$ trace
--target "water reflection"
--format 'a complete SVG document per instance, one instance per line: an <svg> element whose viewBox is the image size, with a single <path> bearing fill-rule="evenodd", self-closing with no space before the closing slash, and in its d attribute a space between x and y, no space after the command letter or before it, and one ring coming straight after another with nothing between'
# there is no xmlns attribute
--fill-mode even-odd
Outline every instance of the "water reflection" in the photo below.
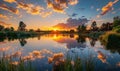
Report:
<svg viewBox="0 0 120 71"><path fill-rule="evenodd" d="M112 51L110 52L114 53L118 52L120 55L120 47L113 46L115 45L113 44L112 46L112 43L110 47L106 46L106 49ZM115 41L115 43L116 43L116 42ZM109 44L110 44L110 43L109 42ZM118 43L118 45L119 45L119 44Z"/></svg>
<svg viewBox="0 0 120 71"><path fill-rule="evenodd" d="M25 46L26 43L27 45L27 40L26 42L25 38L20 38L19 41L21 46Z"/></svg>
<svg viewBox="0 0 120 71"><path fill-rule="evenodd" d="M106 56L100 51L98 51L98 57L97 55L98 59L99 59L104 63L106 63Z"/></svg>
<svg viewBox="0 0 120 71"><path fill-rule="evenodd" d="M72 33L72 38L70 34L70 37L66 35L67 36L63 35L64 36L58 35L57 36L55 35L53 36L53 40L59 43L62 43L67 45L65 46L69 49L74 48L85 48L86 46L87 45L83 43L85 43L85 37L78 35L80 36L74 35ZM74 37L73 38L73 36L74 36Z"/></svg>
<svg viewBox="0 0 120 71"><path fill-rule="evenodd" d="M38 40L40 40L41 36L40 34L38 37Z"/></svg>
<svg viewBox="0 0 120 71"><path fill-rule="evenodd" d="M80 63L79 67L80 66L82 68L81 64L82 65L83 63L83 66L86 65L86 68L90 66L92 71L94 70L96 71L100 70L97 68L101 67L101 71L107 70L106 68L110 69L110 65L115 69L119 69L120 65L120 55L118 54L119 50L119 48L110 48L106 47L102 48L97 48L99 47L103 47L100 42L99 39L96 39L81 35L67 34L48 34L44 35L41 35L37 37L33 38L20 38L15 40L11 40L7 41L5 38L4 41L0 42L0 53L3 52L7 52L11 51L11 52L6 55L5 57L8 58L12 57L15 58L10 64L19 65L19 61L16 59L20 58L24 61L35 61L34 66L37 66L38 70L36 71L47 71L45 70L52 71L59 71L57 67L62 64L63 65L65 65L67 63L66 56L68 54L70 54L71 59L68 63L67 65L69 66L69 62L72 67L76 66L76 68L74 69L80 69L75 65L78 63ZM75 60L75 55L76 53L79 58L75 61L74 58ZM114 51L116 53L111 53L110 51ZM21 50L21 47L25 47L23 48ZM13 51L12 51L12 47L13 47ZM79 62L76 63L76 61L77 61ZM20 47L19 45L20 43ZM84 66L83 68L85 68ZM9 42L10 41L12 42ZM7 47L8 46L10 47ZM84 50L81 50L82 49ZM111 55L108 55L109 54ZM84 64L85 63L87 64Z"/></svg>
<svg viewBox="0 0 120 71"><path fill-rule="evenodd" d="M78 36L76 39L78 43L83 43L87 40L84 39L87 37L79 35Z"/></svg>
<svg viewBox="0 0 120 71"><path fill-rule="evenodd" d="M90 43L92 47L94 47L97 40L97 39L94 38L90 40Z"/></svg>

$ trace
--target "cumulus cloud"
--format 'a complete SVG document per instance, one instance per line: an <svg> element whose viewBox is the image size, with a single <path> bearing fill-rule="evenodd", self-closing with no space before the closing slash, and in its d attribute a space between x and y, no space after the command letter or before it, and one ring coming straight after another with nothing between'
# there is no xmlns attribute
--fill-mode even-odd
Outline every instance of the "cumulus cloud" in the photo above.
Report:
<svg viewBox="0 0 120 71"><path fill-rule="evenodd" d="M102 15L104 15L111 10L112 10L113 5L119 1L120 0L115 0L114 2L110 2L102 8L101 16Z"/></svg>
<svg viewBox="0 0 120 71"><path fill-rule="evenodd" d="M12 24L9 24L0 20L0 25L2 25L7 26Z"/></svg>
<svg viewBox="0 0 120 71"><path fill-rule="evenodd" d="M15 14L19 14L19 10L16 8L7 6L6 4L0 4L0 9L1 9L11 12Z"/></svg>
<svg viewBox="0 0 120 71"><path fill-rule="evenodd" d="M40 6L37 6L30 8L27 12L33 15L38 15L42 12L40 11L44 9Z"/></svg>
<svg viewBox="0 0 120 71"><path fill-rule="evenodd" d="M78 3L78 0L47 0L47 6L48 8L52 8L53 10L53 11L61 13L64 13L64 11L67 7L68 9L68 5L74 5Z"/></svg>
<svg viewBox="0 0 120 71"><path fill-rule="evenodd" d="M68 36L60 37L58 34L57 38L58 37L57 39L52 39L55 41L59 43L65 43L68 49L74 48L78 47L76 48L85 48L87 46L84 44L78 43L76 40L76 39L69 38ZM77 38L79 38L78 36ZM58 38L59 38L59 39L58 40Z"/></svg>
<svg viewBox="0 0 120 71"><path fill-rule="evenodd" d="M45 8L39 5L36 6L36 5L30 3L26 3L22 1L12 0L4 0L5 2L12 3L16 3L17 7L18 8L9 7L7 5L3 4L0 5L0 8L8 11L13 13L18 14L19 12L19 10L17 9L22 9L26 11L28 13L32 15L39 15L43 17L46 17L52 14L52 12L51 11L47 12L46 13ZM78 2L78 0L49 0L45 1L47 2L47 8L49 8L53 9L54 12L65 13L64 11L67 7L68 9L68 5L76 5Z"/></svg>
<svg viewBox="0 0 120 71"><path fill-rule="evenodd" d="M4 0L5 2L12 3L16 2L16 0Z"/></svg>
<svg viewBox="0 0 120 71"><path fill-rule="evenodd" d="M78 3L78 0L68 0L68 2L70 5L74 5Z"/></svg>
<svg viewBox="0 0 120 71"><path fill-rule="evenodd" d="M17 6L18 4L17 8L21 8L25 10L27 10L32 7L33 7L33 4L27 4L23 2L17 2Z"/></svg>
<svg viewBox="0 0 120 71"><path fill-rule="evenodd" d="M6 10L13 13L18 14L19 14L19 9L25 10L26 12L32 15L39 15L43 17L46 17L52 14L53 13L49 11L49 13L47 10L47 13L43 7L39 5L35 5L30 3L26 3L22 1L18 2L17 0L3 0L6 2L11 3L15 2L17 6L16 8L10 7L9 7L5 4L1 4L0 7L1 9ZM20 14L20 16L21 16L21 15Z"/></svg>
<svg viewBox="0 0 120 71"><path fill-rule="evenodd" d="M6 15L0 14L0 18L7 19L8 20L9 19Z"/></svg>
<svg viewBox="0 0 120 71"><path fill-rule="evenodd" d="M64 10L67 8L68 8L69 5L76 5L78 2L78 0L48 0L46 1L47 5L47 8L51 8L53 11L52 11L47 12L49 11L46 12L46 8L43 7L39 5L37 5L30 3L25 3L24 1L10 0L3 0L6 2L11 3L15 3L17 7L16 8L10 7L4 4L1 4L0 7L1 9L6 10L13 13L18 14L19 13L19 9L25 10L26 12L32 15L39 15L43 17L46 17L52 14L52 12L54 11L55 12L64 13L65 14Z"/></svg>
<svg viewBox="0 0 120 71"><path fill-rule="evenodd" d="M51 15L52 13L52 11L47 11L49 12L41 12L40 15L44 18L45 18Z"/></svg>
<svg viewBox="0 0 120 71"><path fill-rule="evenodd" d="M17 8L20 8L27 11L27 13L29 13L33 15L39 15L41 11L41 10L45 9L44 8L40 6L36 6L32 4L28 4L23 2L17 2L18 5Z"/></svg>
<svg viewBox="0 0 120 71"><path fill-rule="evenodd" d="M76 19L68 18L67 21L67 23L60 23L54 26L53 27L53 28L66 29L76 28L77 26L82 25L88 22L89 20L86 18L82 18Z"/></svg>
<svg viewBox="0 0 120 71"><path fill-rule="evenodd" d="M53 13L49 11L45 11L45 10L42 6L38 5L40 6L37 6L33 4L21 2L17 2L17 6L18 4L17 8L20 8L24 10L28 13L32 15L39 15L43 17L46 17L52 14Z"/></svg>

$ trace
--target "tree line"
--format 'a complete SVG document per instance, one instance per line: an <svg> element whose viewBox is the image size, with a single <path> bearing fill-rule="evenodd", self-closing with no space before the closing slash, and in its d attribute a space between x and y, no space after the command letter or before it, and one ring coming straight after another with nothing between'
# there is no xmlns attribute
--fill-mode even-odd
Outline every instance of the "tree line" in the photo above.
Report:
<svg viewBox="0 0 120 71"><path fill-rule="evenodd" d="M36 30L30 29L29 30L25 28L28 26L22 21L20 21L19 24L17 31L24 31L28 32L26 31L31 32L35 31ZM15 28L13 27L5 27L2 25L0 25L0 31L15 31ZM39 27L36 31L36 32L40 32L40 31Z"/></svg>
<svg viewBox="0 0 120 71"><path fill-rule="evenodd" d="M118 30L116 31L120 32L120 16L117 16L113 18L113 23L107 22L108 23L104 23L99 27L97 26L97 22L95 21L93 21L90 28L88 29L90 30L86 30L86 27L88 26L83 25L79 25L76 30L79 32L92 31L97 31L97 32L101 31L105 31Z"/></svg>
<svg viewBox="0 0 120 71"><path fill-rule="evenodd" d="M104 23L99 27L97 26L97 22L95 21L93 21L90 28L88 29L90 30L85 29L88 27L84 25L80 25L76 28L77 32L93 32L106 31L111 31L111 30L115 31L120 32L120 16L117 16L113 18L113 23L108 22ZM37 30L31 29L27 30L29 29L26 29L27 25L22 21L20 21L19 24L17 31L21 31L32 32L40 32L42 31L38 28ZM0 31L15 31L14 27L6 27L6 28L2 25L0 25ZM75 31L71 29L69 32L74 33ZM45 32L45 31L44 30L44 32Z"/></svg>

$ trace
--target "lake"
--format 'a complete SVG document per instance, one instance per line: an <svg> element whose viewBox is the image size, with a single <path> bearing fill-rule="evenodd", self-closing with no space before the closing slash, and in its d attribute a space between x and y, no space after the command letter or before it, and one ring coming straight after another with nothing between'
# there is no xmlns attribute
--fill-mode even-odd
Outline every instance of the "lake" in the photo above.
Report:
<svg viewBox="0 0 120 71"><path fill-rule="evenodd" d="M117 49L109 49L103 45L102 45L100 40L98 39L88 37L79 35L71 34L46 34L36 37L27 38L11 39L12 40L8 39L7 38L1 41L0 42L0 56L4 55L3 54L3 52L6 56L15 55L14 61L17 61L19 56L22 57L24 58L22 59L28 58L26 57L31 56L31 60L33 64L33 66L36 70L37 71L56 71L58 70L54 67L57 67L53 64L56 64L53 58L58 56L62 58L62 59L66 59L68 54L71 58L71 60L73 60L77 57L80 59L83 64L83 71L85 71L85 62L89 62L92 61L92 64L95 71L119 71L120 69L120 51ZM70 62L74 65L76 63L74 62ZM33 55L35 56L32 56Z"/></svg>

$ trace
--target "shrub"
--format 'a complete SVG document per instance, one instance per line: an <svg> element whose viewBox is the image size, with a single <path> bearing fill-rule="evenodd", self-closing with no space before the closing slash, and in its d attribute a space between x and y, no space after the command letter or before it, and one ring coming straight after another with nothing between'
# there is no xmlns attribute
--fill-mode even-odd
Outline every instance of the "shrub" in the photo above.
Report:
<svg viewBox="0 0 120 71"><path fill-rule="evenodd" d="M117 26L113 28L113 32L114 31L118 33L120 33L120 26Z"/></svg>

